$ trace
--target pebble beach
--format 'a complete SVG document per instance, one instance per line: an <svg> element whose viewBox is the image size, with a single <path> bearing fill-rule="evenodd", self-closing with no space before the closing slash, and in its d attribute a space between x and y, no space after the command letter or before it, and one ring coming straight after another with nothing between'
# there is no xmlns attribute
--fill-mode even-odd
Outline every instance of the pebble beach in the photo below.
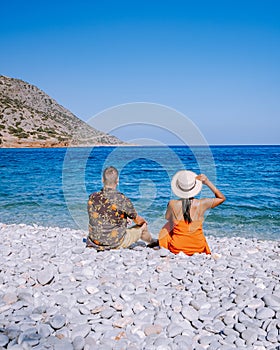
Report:
<svg viewBox="0 0 280 350"><path fill-rule="evenodd" d="M255 239L206 237L213 255L197 254L190 257L182 253L175 255L166 250L137 247L132 250L116 250L100 252L87 248L83 242L86 232L64 228L0 224L1 246L0 285L0 349L26 350L33 349L76 350L145 349L170 350L174 349L191 350L228 350L232 349L273 350L280 349L280 241L263 241Z"/></svg>

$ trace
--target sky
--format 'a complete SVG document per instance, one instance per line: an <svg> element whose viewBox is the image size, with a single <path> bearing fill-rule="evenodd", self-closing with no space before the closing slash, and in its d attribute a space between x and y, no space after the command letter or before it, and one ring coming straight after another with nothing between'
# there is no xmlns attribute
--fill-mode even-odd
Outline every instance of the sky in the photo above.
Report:
<svg viewBox="0 0 280 350"><path fill-rule="evenodd" d="M82 1L22 1L1 2L0 41L0 74L23 80L35 85L83 120L87 121L106 110L113 110L115 106L138 103L158 104L186 116L197 128L208 144L280 144L280 2L276 0L236 0L160 1L154 0ZM123 139L132 139L139 136L170 143L177 143L167 132L162 133L161 125L155 126L151 115L152 127L145 125L138 129L128 124L128 129L112 130L114 134ZM103 118L116 118L113 113ZM175 116L174 123L179 123L181 119Z"/></svg>

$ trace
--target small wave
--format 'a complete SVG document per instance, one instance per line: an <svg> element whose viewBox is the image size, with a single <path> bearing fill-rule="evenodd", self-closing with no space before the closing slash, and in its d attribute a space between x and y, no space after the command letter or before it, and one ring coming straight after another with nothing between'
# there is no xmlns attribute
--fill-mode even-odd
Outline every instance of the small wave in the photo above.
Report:
<svg viewBox="0 0 280 350"><path fill-rule="evenodd" d="M38 202L28 201L19 201L15 203L11 203L3 204L2 207L4 209L9 209L21 207L41 207L41 206Z"/></svg>

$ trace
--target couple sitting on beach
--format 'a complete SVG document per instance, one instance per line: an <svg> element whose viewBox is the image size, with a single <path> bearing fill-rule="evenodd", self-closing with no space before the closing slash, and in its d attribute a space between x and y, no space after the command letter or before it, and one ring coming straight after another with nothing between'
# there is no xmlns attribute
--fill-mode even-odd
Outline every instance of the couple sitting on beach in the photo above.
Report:
<svg viewBox="0 0 280 350"><path fill-rule="evenodd" d="M128 248L141 239L148 243L148 247L160 246L165 248L176 254L182 251L189 256L195 253L203 253L210 254L210 250L203 232L203 224L204 214L208 209L216 207L225 201L225 196L211 182L204 174L198 175L190 171L183 170L176 173L173 178L171 184L172 191L180 199L176 200L170 200L168 204L165 217L167 222L161 230L157 239L153 239L148 230L147 222L142 217L138 215L131 201L123 194L117 191L117 187L119 178L117 169L111 166L105 169L103 173L103 186L102 190L91 194L88 201L89 227L89 234L87 240L87 246L92 247L99 251L113 249ZM193 198L202 190L202 184L206 184L214 194L215 198L207 198L197 199ZM127 229L127 224L133 220L136 225Z"/></svg>

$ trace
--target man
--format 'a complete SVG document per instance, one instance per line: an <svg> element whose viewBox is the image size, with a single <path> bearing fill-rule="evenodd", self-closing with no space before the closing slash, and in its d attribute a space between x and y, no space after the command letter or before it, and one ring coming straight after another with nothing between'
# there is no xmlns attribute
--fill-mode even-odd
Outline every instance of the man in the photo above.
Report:
<svg viewBox="0 0 280 350"><path fill-rule="evenodd" d="M103 187L101 191L93 193L89 196L88 204L89 226L89 233L87 241L87 246L96 248L98 250L107 250L112 249L127 248L140 239L141 239L149 243L152 242L152 238L148 230L146 221L138 215L131 201L123 194L116 190L118 184L119 178L117 169L111 166L104 170L102 182L103 182ZM128 220L133 220L137 225L127 229L127 224Z"/></svg>

